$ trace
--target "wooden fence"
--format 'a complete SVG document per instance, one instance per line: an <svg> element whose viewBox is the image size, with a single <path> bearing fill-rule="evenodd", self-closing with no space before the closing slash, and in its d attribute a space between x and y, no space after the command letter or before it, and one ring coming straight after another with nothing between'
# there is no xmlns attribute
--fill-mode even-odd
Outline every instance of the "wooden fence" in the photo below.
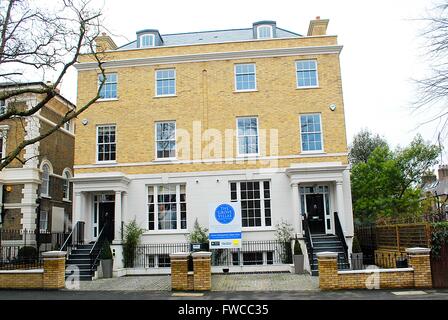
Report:
<svg viewBox="0 0 448 320"><path fill-rule="evenodd" d="M424 247L429 248L431 241L431 226L427 223L416 223L412 224L379 225L360 226L356 228L355 233L364 252L373 254L375 250L386 250L391 251L404 252L406 248L415 247Z"/></svg>

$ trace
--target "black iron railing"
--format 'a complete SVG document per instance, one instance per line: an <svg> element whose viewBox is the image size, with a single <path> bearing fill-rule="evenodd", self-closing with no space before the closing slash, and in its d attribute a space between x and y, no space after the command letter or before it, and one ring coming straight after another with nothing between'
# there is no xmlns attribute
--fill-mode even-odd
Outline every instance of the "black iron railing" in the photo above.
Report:
<svg viewBox="0 0 448 320"><path fill-rule="evenodd" d="M290 264L292 261L292 253L288 254L291 250L291 245L288 241L286 243L274 240L267 240L265 241L242 241L242 249L214 249L210 250L212 254L211 259L212 266L219 266L268 265ZM190 245L187 241L182 243L146 244L139 245L136 249L134 259L134 268L157 268L170 267L170 261L169 254L179 252L190 252Z"/></svg>
<svg viewBox="0 0 448 320"><path fill-rule="evenodd" d="M71 251L79 246L84 244L84 234L85 222L81 221L78 221L75 225L73 229L66 239L65 241L60 248L60 251L67 251L67 257L70 255Z"/></svg>
<svg viewBox="0 0 448 320"><path fill-rule="evenodd" d="M338 212L334 212L335 222L335 232L337 237L338 237L342 244L344 252L345 260L345 261L349 261L348 252L348 246L346 242L346 240L341 224L338 214Z"/></svg>
<svg viewBox="0 0 448 320"><path fill-rule="evenodd" d="M0 246L0 270L19 270L36 269L43 267L41 253L36 248L32 246L14 245L9 245L7 246Z"/></svg>
<svg viewBox="0 0 448 320"><path fill-rule="evenodd" d="M305 214L302 225L304 233L307 246L308 256L310 263L313 261L313 243L310 229L309 224L308 216L306 215Z"/></svg>
<svg viewBox="0 0 448 320"><path fill-rule="evenodd" d="M96 241L95 242L89 254L90 256L90 265L93 271L93 269L95 269L97 263L100 257L103 247L105 241L107 236L107 232L106 231L108 226L108 222L106 221L101 230Z"/></svg>

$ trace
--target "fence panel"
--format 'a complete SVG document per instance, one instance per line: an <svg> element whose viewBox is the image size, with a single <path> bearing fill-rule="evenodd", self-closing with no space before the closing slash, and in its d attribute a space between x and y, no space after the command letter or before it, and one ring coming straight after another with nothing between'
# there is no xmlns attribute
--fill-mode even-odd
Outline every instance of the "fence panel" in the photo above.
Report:
<svg viewBox="0 0 448 320"><path fill-rule="evenodd" d="M448 244L444 244L441 248L439 256L431 256L431 267L433 286L435 288L448 288Z"/></svg>

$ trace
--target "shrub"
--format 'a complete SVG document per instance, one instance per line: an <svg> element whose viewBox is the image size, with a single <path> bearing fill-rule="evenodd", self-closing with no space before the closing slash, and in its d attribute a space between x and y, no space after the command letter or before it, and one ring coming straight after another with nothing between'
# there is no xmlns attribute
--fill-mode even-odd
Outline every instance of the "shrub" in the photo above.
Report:
<svg viewBox="0 0 448 320"><path fill-rule="evenodd" d="M295 239L294 248L294 255L301 255L303 254L302 251L299 240L297 239Z"/></svg>
<svg viewBox="0 0 448 320"><path fill-rule="evenodd" d="M25 246L21 248L20 248L18 252L18 259L22 261L34 261L37 259L38 255L37 249L31 246Z"/></svg>
<svg viewBox="0 0 448 320"><path fill-rule="evenodd" d="M294 230L291 224L286 221L282 219L281 222L276 225L276 230L275 234L276 240L280 242L282 247L282 253L280 253L281 259L283 263L288 263L286 264L292 263L292 252L291 243L292 235Z"/></svg>
<svg viewBox="0 0 448 320"><path fill-rule="evenodd" d="M103 260L108 260L113 259L113 255L111 250L109 241L107 240L106 239L103 243L102 250L101 249L100 259Z"/></svg>
<svg viewBox="0 0 448 320"><path fill-rule="evenodd" d="M131 223L125 225L124 229L123 252L123 260L125 268L130 268L134 267L135 252L140 241L140 238L144 232L142 228L140 228L134 219Z"/></svg>
<svg viewBox="0 0 448 320"><path fill-rule="evenodd" d="M354 235L352 247L352 252L355 253L362 253L362 250L359 242L357 237L355 236Z"/></svg>
<svg viewBox="0 0 448 320"><path fill-rule="evenodd" d="M187 236L188 239L190 243L206 243L209 241L208 238L208 229L200 226L197 218L196 218L192 232Z"/></svg>

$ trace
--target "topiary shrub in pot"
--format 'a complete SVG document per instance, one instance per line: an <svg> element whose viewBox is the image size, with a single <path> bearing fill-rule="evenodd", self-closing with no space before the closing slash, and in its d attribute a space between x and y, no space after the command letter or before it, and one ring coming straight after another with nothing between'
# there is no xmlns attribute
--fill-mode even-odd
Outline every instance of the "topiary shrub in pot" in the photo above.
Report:
<svg viewBox="0 0 448 320"><path fill-rule="evenodd" d="M359 270L363 269L363 255L362 250L357 237L355 236L354 235L352 246L352 269L355 270Z"/></svg>
<svg viewBox="0 0 448 320"><path fill-rule="evenodd" d="M200 226L198 221L196 218L193 229L191 232L187 237L190 243L190 251L194 252L197 251L209 251L209 246L208 229Z"/></svg>
<svg viewBox="0 0 448 320"><path fill-rule="evenodd" d="M294 248L293 252L294 254L293 258L295 271L296 274L300 274L304 273L304 256L302 252L301 246L299 241L296 237L294 244Z"/></svg>
<svg viewBox="0 0 448 320"><path fill-rule="evenodd" d="M110 246L109 241L105 240L101 251L100 258L102 269L103 274L103 278L112 278L113 270L113 255Z"/></svg>

